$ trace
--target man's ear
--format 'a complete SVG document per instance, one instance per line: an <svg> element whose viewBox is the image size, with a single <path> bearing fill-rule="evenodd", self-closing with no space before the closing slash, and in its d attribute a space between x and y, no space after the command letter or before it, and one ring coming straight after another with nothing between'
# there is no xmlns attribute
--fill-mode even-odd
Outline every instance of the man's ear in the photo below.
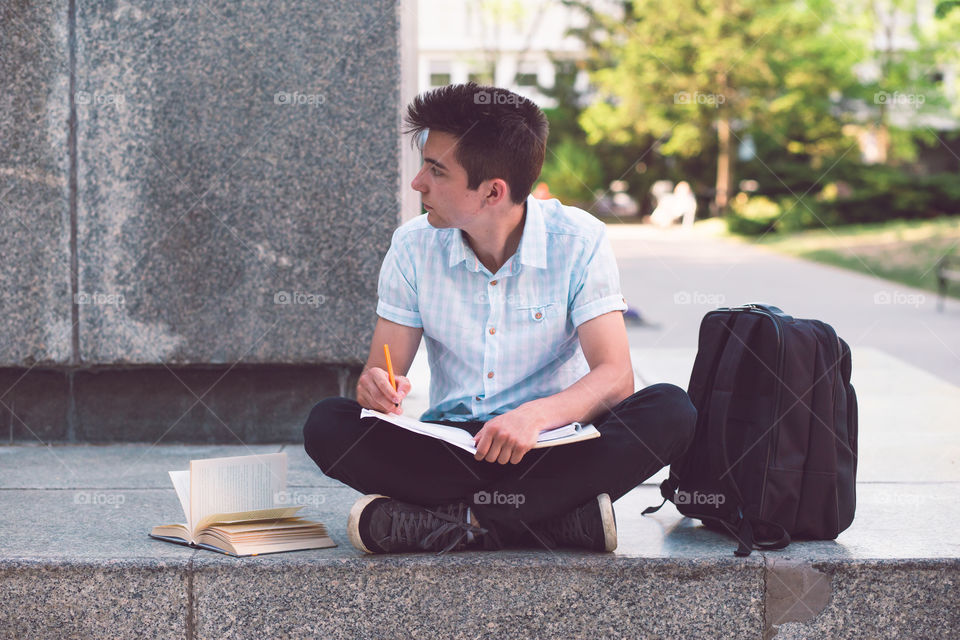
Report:
<svg viewBox="0 0 960 640"><path fill-rule="evenodd" d="M485 204L488 206L495 206L509 199L509 187L504 179L498 178L490 180L485 190Z"/></svg>

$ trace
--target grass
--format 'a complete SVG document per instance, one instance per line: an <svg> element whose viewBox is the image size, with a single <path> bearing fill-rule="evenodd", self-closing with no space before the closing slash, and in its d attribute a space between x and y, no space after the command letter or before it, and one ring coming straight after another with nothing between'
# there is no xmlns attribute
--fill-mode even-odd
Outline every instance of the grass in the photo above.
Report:
<svg viewBox="0 0 960 640"><path fill-rule="evenodd" d="M857 271L887 279L924 290L937 291L936 264L941 257L948 254L960 256L960 215L927 220L895 220L879 223L839 226L828 229L814 229L785 234L771 234L755 239L727 234L723 221L716 219L705 220L697 225L698 231L714 235L723 235L769 248L782 253ZM952 297L960 298L960 285L954 283L947 292Z"/></svg>

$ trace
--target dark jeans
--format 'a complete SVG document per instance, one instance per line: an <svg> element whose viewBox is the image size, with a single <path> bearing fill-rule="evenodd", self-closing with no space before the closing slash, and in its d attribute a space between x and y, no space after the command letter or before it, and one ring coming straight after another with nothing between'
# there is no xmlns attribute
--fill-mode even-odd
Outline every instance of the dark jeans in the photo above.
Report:
<svg viewBox="0 0 960 640"><path fill-rule="evenodd" d="M326 475L339 480L365 494L377 493L426 507L460 500L472 507L480 524L490 531L483 541L487 549L537 544L530 532L530 524L571 511L604 491L616 500L677 458L687 449L694 435L696 412L685 391L672 384L656 384L638 391L593 422L602 437L573 444L530 450L517 465L475 460L471 454L439 440L419 435L374 418L359 419L361 407L356 401L338 396L326 399L314 406L304 427L305 450ZM484 424L480 422L448 422L476 434Z"/></svg>

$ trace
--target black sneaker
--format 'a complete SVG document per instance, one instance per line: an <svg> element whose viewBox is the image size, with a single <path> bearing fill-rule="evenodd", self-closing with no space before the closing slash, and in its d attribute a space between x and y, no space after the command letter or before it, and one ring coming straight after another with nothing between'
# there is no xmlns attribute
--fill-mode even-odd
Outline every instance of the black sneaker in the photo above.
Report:
<svg viewBox="0 0 960 640"><path fill-rule="evenodd" d="M585 504L563 515L536 523L530 527L537 540L551 548L558 547L584 548L596 551L612 552L617 545L616 520L609 494L603 493Z"/></svg>
<svg viewBox="0 0 960 640"><path fill-rule="evenodd" d="M437 551L441 552L461 550L467 546L467 533L472 532L476 540L488 530L470 524L467 519L467 505L463 503L453 503L430 508L394 500L378 494L362 496L352 507L348 519L348 535L351 542L357 549L367 553L392 553Z"/></svg>

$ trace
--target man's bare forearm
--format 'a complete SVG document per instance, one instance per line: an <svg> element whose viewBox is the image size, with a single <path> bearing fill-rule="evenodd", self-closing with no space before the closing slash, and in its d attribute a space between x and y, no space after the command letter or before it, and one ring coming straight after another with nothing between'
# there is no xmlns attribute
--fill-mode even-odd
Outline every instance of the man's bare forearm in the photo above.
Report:
<svg viewBox="0 0 960 640"><path fill-rule="evenodd" d="M589 422L631 395L634 387L634 379L633 372L629 365L625 366L611 363L605 363L597 366L570 387L554 395L528 402L521 406L535 416L541 430L576 422Z"/></svg>

